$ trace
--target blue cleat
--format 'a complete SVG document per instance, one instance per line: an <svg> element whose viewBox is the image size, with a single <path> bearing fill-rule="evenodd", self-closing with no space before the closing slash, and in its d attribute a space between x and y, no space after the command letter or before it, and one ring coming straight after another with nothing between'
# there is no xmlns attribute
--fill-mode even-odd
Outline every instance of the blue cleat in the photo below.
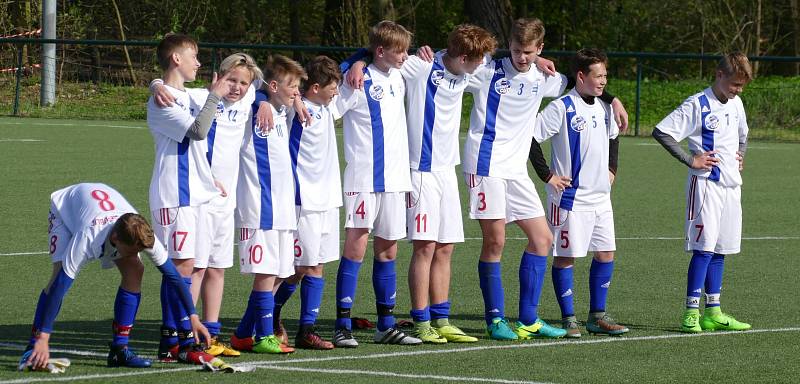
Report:
<svg viewBox="0 0 800 384"><path fill-rule="evenodd" d="M141 368L147 368L151 367L152 363L150 359L139 357L126 345L117 346L111 345L107 360L108 367L118 367Z"/></svg>

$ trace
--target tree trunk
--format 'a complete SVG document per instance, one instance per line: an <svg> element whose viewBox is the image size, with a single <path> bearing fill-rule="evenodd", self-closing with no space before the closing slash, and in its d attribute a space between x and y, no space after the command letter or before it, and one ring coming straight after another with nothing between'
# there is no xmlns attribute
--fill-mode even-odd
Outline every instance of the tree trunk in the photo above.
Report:
<svg viewBox="0 0 800 384"><path fill-rule="evenodd" d="M761 43L762 15L762 0L757 0L755 6L756 6L755 27L755 34L754 49L753 56L761 56ZM760 62L756 60L753 64L753 76L756 76L759 70Z"/></svg>
<svg viewBox="0 0 800 384"><path fill-rule="evenodd" d="M128 50L127 46L123 44L123 49L126 60L131 78L132 86L135 86L137 81ZM111 0L113 6L115 11L121 38L122 42L126 40L123 24L119 10L119 9L115 0Z"/></svg>
<svg viewBox="0 0 800 384"><path fill-rule="evenodd" d="M465 0L464 7L467 18L473 23L486 29L494 34L499 44L502 46L509 43L512 9L510 0Z"/></svg>

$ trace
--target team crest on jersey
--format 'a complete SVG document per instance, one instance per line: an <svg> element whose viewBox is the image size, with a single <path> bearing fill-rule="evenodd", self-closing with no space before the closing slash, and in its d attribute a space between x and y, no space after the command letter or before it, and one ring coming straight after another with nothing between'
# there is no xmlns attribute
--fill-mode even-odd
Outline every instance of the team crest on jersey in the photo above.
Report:
<svg viewBox="0 0 800 384"><path fill-rule="evenodd" d="M368 93L372 99L377 101L381 100L384 96L384 92L383 88L379 85L372 85L369 89Z"/></svg>
<svg viewBox="0 0 800 384"><path fill-rule="evenodd" d="M508 79L504 78L500 78L494 85L494 88L497 93L502 95L506 94L510 91L511 87L511 83Z"/></svg>
<svg viewBox="0 0 800 384"><path fill-rule="evenodd" d="M265 131L263 131L260 127L253 125L253 131L254 135L260 138L265 139L270 135L271 130Z"/></svg>
<svg viewBox="0 0 800 384"><path fill-rule="evenodd" d="M581 116L577 116L572 120L570 125L573 130L577 132L580 132L587 128L587 124L585 119Z"/></svg>
<svg viewBox="0 0 800 384"><path fill-rule="evenodd" d="M219 118L224 112L224 106L222 102L220 102L219 104L218 102L216 109L215 118Z"/></svg>
<svg viewBox="0 0 800 384"><path fill-rule="evenodd" d="M435 70L433 71L432 71L430 76L430 80L434 85L438 86L444 78L444 71L442 70Z"/></svg>
<svg viewBox="0 0 800 384"><path fill-rule="evenodd" d="M712 131L716 130L719 126L719 118L715 115L708 115L705 120L705 124L707 129Z"/></svg>

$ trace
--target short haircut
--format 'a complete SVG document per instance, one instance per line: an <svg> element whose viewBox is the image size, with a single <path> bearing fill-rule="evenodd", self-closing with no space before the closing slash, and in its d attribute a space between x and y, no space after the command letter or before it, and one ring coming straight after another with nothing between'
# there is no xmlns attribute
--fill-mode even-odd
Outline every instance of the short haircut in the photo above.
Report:
<svg viewBox="0 0 800 384"><path fill-rule="evenodd" d="M151 226L143 216L133 213L126 213L119 217L112 228L112 232L117 234L117 240L127 245L134 246L140 246L144 248L152 248L154 245L155 237Z"/></svg>
<svg viewBox="0 0 800 384"><path fill-rule="evenodd" d="M236 68L243 67L249 71L251 75L251 81L264 78L261 70L249 54L239 52L241 53L235 53L227 57L221 62L219 70L219 75L222 76Z"/></svg>
<svg viewBox="0 0 800 384"><path fill-rule="evenodd" d="M197 42L189 36L183 34L173 33L168 33L158 44L156 53L159 65L163 71L169 69L171 62L171 58L174 53L180 49L189 48L193 48L197 51Z"/></svg>
<svg viewBox="0 0 800 384"><path fill-rule="evenodd" d="M378 46L381 46L385 49L392 51L407 51L411 43L412 33L401 25L392 21L387 20L383 20L371 28L368 35L369 45L369 50L374 53Z"/></svg>
<svg viewBox="0 0 800 384"><path fill-rule="evenodd" d="M332 83L338 84L341 80L341 75L339 67L337 63L327 56L322 55L314 58L306 64L305 69L307 76L307 80L304 82L303 91L308 91L312 85L317 84L321 87L325 87Z"/></svg>
<svg viewBox="0 0 800 384"><path fill-rule="evenodd" d="M513 22L511 30L511 40L523 45L527 45L532 43L537 46L542 45L545 34L545 30L543 22L537 18L519 18Z"/></svg>
<svg viewBox="0 0 800 384"><path fill-rule="evenodd" d="M752 68L749 60L745 54L741 52L735 52L724 55L718 64L717 69L721 71L726 75L744 78L748 82L752 80L753 76L752 72Z"/></svg>
<svg viewBox="0 0 800 384"><path fill-rule="evenodd" d="M305 71L301 65L295 61L283 55L275 54L270 57L265 67L264 74L264 81L269 82L273 80L280 82L288 76L295 77L303 81L306 77Z"/></svg>
<svg viewBox="0 0 800 384"><path fill-rule="evenodd" d="M497 44L496 40L492 34L483 28L469 24L460 24L449 34L447 53L450 57L456 57L464 55L469 59L475 59L480 58L487 54L491 54L496 48Z"/></svg>
<svg viewBox="0 0 800 384"><path fill-rule="evenodd" d="M580 72L586 74L590 72L590 66L594 64L601 63L607 66L608 64L608 59L606 54L602 50L594 48L584 48L577 51L571 62L571 70L573 75L577 77L577 73Z"/></svg>

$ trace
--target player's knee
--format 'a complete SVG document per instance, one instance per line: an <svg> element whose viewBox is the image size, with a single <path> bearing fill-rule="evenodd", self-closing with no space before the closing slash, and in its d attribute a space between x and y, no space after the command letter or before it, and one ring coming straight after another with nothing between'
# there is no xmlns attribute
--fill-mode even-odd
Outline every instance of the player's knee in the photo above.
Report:
<svg viewBox="0 0 800 384"><path fill-rule="evenodd" d="M492 236L484 237L483 244L483 248L484 252L488 252L494 254L498 253L502 253L505 245L505 239L502 237Z"/></svg>

